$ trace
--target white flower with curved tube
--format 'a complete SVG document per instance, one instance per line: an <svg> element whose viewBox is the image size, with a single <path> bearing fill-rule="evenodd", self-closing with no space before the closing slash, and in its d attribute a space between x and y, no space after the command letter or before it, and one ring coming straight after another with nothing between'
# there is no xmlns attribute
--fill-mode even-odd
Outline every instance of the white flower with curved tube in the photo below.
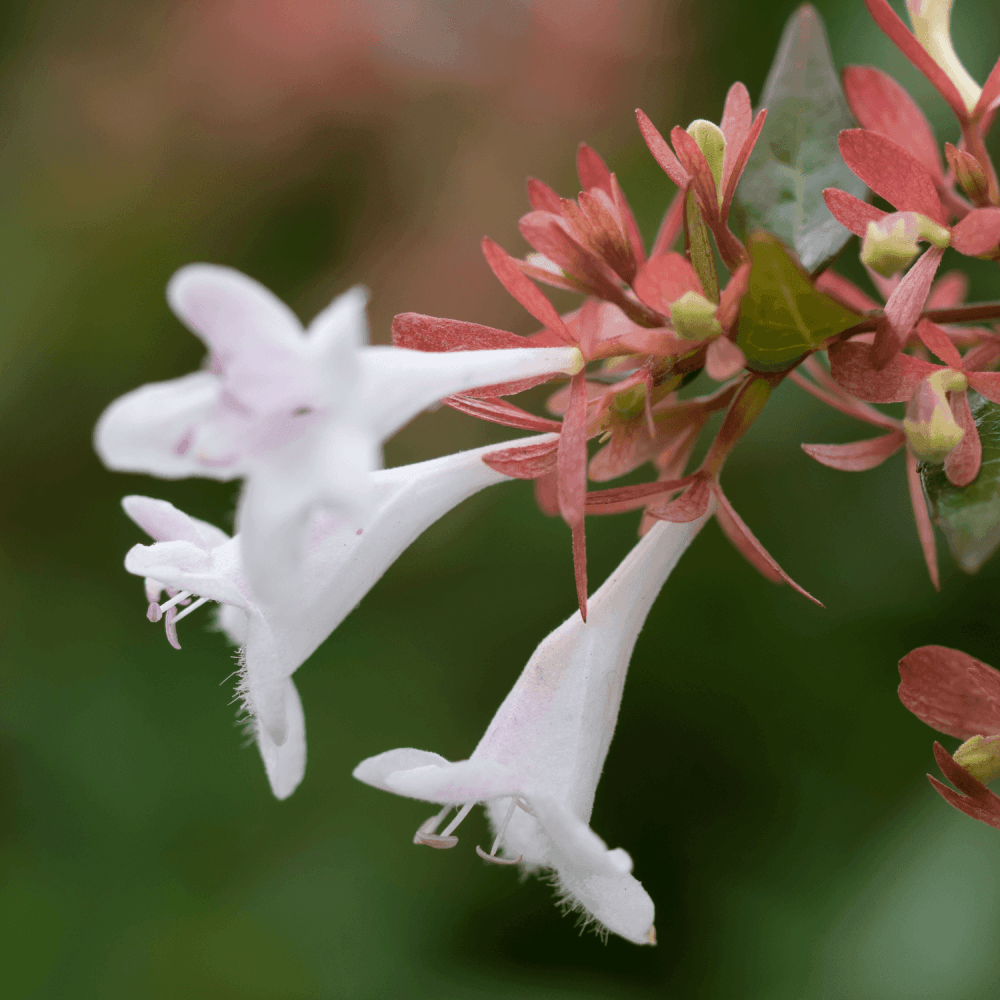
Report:
<svg viewBox="0 0 1000 1000"><path fill-rule="evenodd" d="M552 870L564 900L609 930L636 943L655 943L653 902L631 873L632 861L623 849L610 850L588 826L597 786L615 728L625 675L638 634L663 583L707 516L685 524L656 522L591 599L586 625L578 612L541 642L468 761L452 763L434 753L412 749L393 750L365 760L354 770L354 776L375 787L443 805L442 811L418 828L414 841L443 849L457 844L453 831L476 802L485 802L496 837L489 853L477 848L484 859L509 864L521 863L526 871ZM436 832L453 806L459 812L440 832Z"/></svg>
<svg viewBox="0 0 1000 1000"><path fill-rule="evenodd" d="M308 513L318 505L361 511L368 506L369 474L381 466L381 443L424 408L453 393L524 378L579 370L583 363L577 348L563 347L429 353L395 347L367 345L366 292L357 286L339 297L304 329L294 313L261 284L230 268L197 263L178 270L168 285L167 297L172 310L209 348L209 368L168 382L148 384L114 401L100 418L95 431L95 449L109 468L150 473L165 478L200 476L222 480L247 478L239 514L245 565L260 596L271 600L288 586L297 568Z"/></svg>
<svg viewBox="0 0 1000 1000"><path fill-rule="evenodd" d="M184 514L165 501L133 496L122 501L128 515L156 541L152 545L135 545L126 556L126 570L145 578L151 621L165 620L168 637L177 648L176 623L206 600L221 602L220 623L235 643L242 646L239 693L250 716L273 791L278 798L288 797L302 779L305 763L305 736L302 709L291 675L353 609L386 570L419 535L454 506L485 487L511 478L486 466L481 457L497 448L493 445L424 462L373 473L370 494L371 506L362 513L321 509L314 513L307 528L300 582L278 602L262 603L249 585L243 567L239 535L230 538L217 528ZM552 434L524 439L528 444L555 439ZM167 589L172 599L160 604L161 590ZM193 596L199 600L179 610Z"/></svg>

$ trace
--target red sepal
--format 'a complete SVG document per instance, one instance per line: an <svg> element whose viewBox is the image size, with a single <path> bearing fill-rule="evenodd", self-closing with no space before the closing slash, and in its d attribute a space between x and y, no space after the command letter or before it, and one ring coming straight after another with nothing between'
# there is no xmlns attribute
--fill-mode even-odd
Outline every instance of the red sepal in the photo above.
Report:
<svg viewBox="0 0 1000 1000"><path fill-rule="evenodd" d="M735 376L746 365L746 358L741 348L725 336L720 336L710 343L706 354L705 369L707 376L717 382L723 382Z"/></svg>
<svg viewBox="0 0 1000 1000"><path fill-rule="evenodd" d="M575 345L561 318L553 305L521 270L517 262L501 247L488 237L484 237L481 244L484 255L491 269L510 294L533 316L547 329L555 333L568 345Z"/></svg>
<svg viewBox="0 0 1000 1000"><path fill-rule="evenodd" d="M735 543L740 552L769 579L774 580L776 576L818 606L823 607L821 603L789 577L755 537L733 508L717 483L714 487L715 499L726 520L727 535L740 539Z"/></svg>
<svg viewBox="0 0 1000 1000"><path fill-rule="evenodd" d="M872 359L872 348L862 343L847 341L832 345L828 352L832 376L838 385L857 398L868 402L885 403L909 401L919 382L942 367L910 355L898 354L881 370L875 368Z"/></svg>
<svg viewBox="0 0 1000 1000"><path fill-rule="evenodd" d="M559 499L560 512L570 528L583 521L586 489L587 435L587 386L585 374L582 370L574 376L571 382L569 403L563 423L558 446Z"/></svg>
<svg viewBox="0 0 1000 1000"><path fill-rule="evenodd" d="M764 125L767 113L765 109L760 111L754 120L748 135L738 156L733 163L731 173L726 174L728 167L728 144L726 157L724 161L724 169L723 202L720 215L723 220L727 219L738 182Z"/></svg>
<svg viewBox="0 0 1000 1000"><path fill-rule="evenodd" d="M611 196L611 173L600 155L585 143L580 143L577 152L577 171L582 190L601 189Z"/></svg>
<svg viewBox="0 0 1000 1000"><path fill-rule="evenodd" d="M874 438L840 445L806 444L801 445L802 450L811 457L825 466L842 471L856 472L869 470L879 466L907 443L903 431L894 431L889 434Z"/></svg>
<svg viewBox="0 0 1000 1000"><path fill-rule="evenodd" d="M951 107L961 122L968 120L968 114L963 100L956 87L944 72L908 29L886 0L864 0L866 7L878 26L897 46L900 50L927 78Z"/></svg>
<svg viewBox="0 0 1000 1000"><path fill-rule="evenodd" d="M781 573L772 568L769 562L760 558L756 550L748 541L746 537L738 528L726 507L718 506L715 514L718 524L730 542L758 572L773 583L780 584L784 582Z"/></svg>
<svg viewBox="0 0 1000 1000"><path fill-rule="evenodd" d="M853 115L863 127L883 135L909 150L927 169L938 184L944 184L943 169L938 143L924 114L905 89L891 76L879 69L869 66L848 66L841 72L844 90Z"/></svg>
<svg viewBox="0 0 1000 1000"><path fill-rule="evenodd" d="M953 415L958 424L965 432L961 441L945 458L944 467L947 478L954 485L960 488L967 486L974 481L980 471L982 456L982 446L965 391L955 391L950 394L950 404Z"/></svg>
<svg viewBox="0 0 1000 1000"><path fill-rule="evenodd" d="M527 185L529 201L534 210L547 211L557 215L561 214L561 199L557 192L546 184L534 178L528 178Z"/></svg>
<svg viewBox="0 0 1000 1000"><path fill-rule="evenodd" d="M974 209L953 227L952 232L951 246L960 253L970 256L980 256L994 253L1000 245L1000 208L990 207Z"/></svg>
<svg viewBox="0 0 1000 1000"><path fill-rule="evenodd" d="M696 194L705 222L710 225L719 219L719 209L718 194L713 174L701 149L694 138L678 125L671 130L671 142L682 165L691 178L691 185Z"/></svg>
<svg viewBox="0 0 1000 1000"><path fill-rule="evenodd" d="M536 416L504 400L494 399L480 399L464 394L457 394L445 398L443 402L454 409L471 416L505 426L544 432L552 431L559 432L563 426L560 422Z"/></svg>
<svg viewBox="0 0 1000 1000"><path fill-rule="evenodd" d="M1000 830L1000 798L993 793L958 764L939 743L935 742L934 753L937 763L945 775L963 794L957 793L928 773L928 778L933 788L952 806L972 818Z"/></svg>
<svg viewBox="0 0 1000 1000"><path fill-rule="evenodd" d="M586 510L588 514L600 515L621 513L647 506L653 498L669 493L675 493L689 485L694 477L690 476L675 480L666 480L589 492L586 497Z"/></svg>
<svg viewBox="0 0 1000 1000"><path fill-rule="evenodd" d="M641 132L647 145L657 162L675 184L683 190L687 188L691 179L688 173L681 164L666 141L647 116L640 109L636 109L636 115Z"/></svg>
<svg viewBox="0 0 1000 1000"><path fill-rule="evenodd" d="M665 213L654 241L649 257L654 257L671 251L683 227L685 203L685 191L681 189L675 193L674 197Z"/></svg>
<svg viewBox="0 0 1000 1000"><path fill-rule="evenodd" d="M941 277L933 284L926 303L926 309L950 308L959 306L963 303L968 292L969 282L968 278L962 271L951 271Z"/></svg>
<svg viewBox="0 0 1000 1000"><path fill-rule="evenodd" d="M547 516L554 517L559 516L558 495L558 474L553 470L535 479L534 486L534 493L536 502L541 512Z"/></svg>
<svg viewBox="0 0 1000 1000"><path fill-rule="evenodd" d="M470 322L435 317L410 312L396 315L392 324L392 342L396 346L426 352L442 352L466 350L486 350L520 348L533 346L526 338L516 334Z"/></svg>
<svg viewBox="0 0 1000 1000"><path fill-rule="evenodd" d="M732 274L725 287L721 292L719 305L716 313L717 319L727 333L732 329L738 319L742 300L749 288L750 276L750 263L739 266Z"/></svg>
<svg viewBox="0 0 1000 1000"><path fill-rule="evenodd" d="M748 138L753 120L752 105L748 90L743 83L737 82L732 84L727 93L720 127L726 141L723 175L723 188L727 188L730 176Z"/></svg>
<svg viewBox="0 0 1000 1000"><path fill-rule="evenodd" d="M881 308L878 303L848 279L828 268L821 273L815 281L815 287L848 308L856 312L863 313ZM828 192L836 189L827 189Z"/></svg>
<svg viewBox="0 0 1000 1000"><path fill-rule="evenodd" d="M588 596L587 581L587 562L585 532L585 522L582 517L578 524L572 525L572 547L576 593L581 616L585 623L587 619L587 600Z"/></svg>
<svg viewBox="0 0 1000 1000"><path fill-rule="evenodd" d="M938 731L963 740L979 735L990 736L1000 735L1000 671L959 650L937 645L928 645L913 650L899 661L900 683L898 693L903 705L925 723Z"/></svg>
<svg viewBox="0 0 1000 1000"><path fill-rule="evenodd" d="M828 188L823 190L823 198L832 215L846 228L859 237L865 237L869 222L877 222L889 214L848 193L836 188Z"/></svg>
<svg viewBox="0 0 1000 1000"><path fill-rule="evenodd" d="M690 290L704 296L703 289L693 267L685 257L675 252L669 252L650 258L636 277L633 287L638 297L647 305L665 317L670 317L670 305Z"/></svg>
<svg viewBox="0 0 1000 1000"><path fill-rule="evenodd" d="M1000 97L1000 59L994 65L983 87L975 108L973 116L976 117L985 115ZM984 134L989 130L983 128Z"/></svg>
<svg viewBox="0 0 1000 1000"><path fill-rule="evenodd" d="M966 375L969 385L981 395L992 402L1000 404L1000 372L975 372L967 371Z"/></svg>
<svg viewBox="0 0 1000 1000"><path fill-rule="evenodd" d="M880 133L864 129L851 129L840 132L839 147L846 164L870 188L900 211L916 211L943 225L948 223L940 201L933 176L921 162L903 147Z"/></svg>
<svg viewBox="0 0 1000 1000"><path fill-rule="evenodd" d="M940 591L940 581L937 561L936 546L933 529L928 512L918 469L916 455L907 447L906 458L907 484L919 539L931 582L935 589Z"/></svg>
<svg viewBox="0 0 1000 1000"><path fill-rule="evenodd" d="M696 476L694 481L682 495L663 505L650 505L647 509L647 514L659 520L677 523L687 523L698 519L706 513L712 498L712 483L706 476Z"/></svg>
<svg viewBox="0 0 1000 1000"><path fill-rule="evenodd" d="M902 279L887 301L883 317L879 320L872 350L872 361L876 368L883 368L891 362L901 349L923 310L935 275L944 253L943 249L930 246Z"/></svg>
<svg viewBox="0 0 1000 1000"><path fill-rule="evenodd" d="M944 329L926 318L918 323L915 329L916 334L926 347L946 365L958 371L963 370L963 362L960 353Z"/></svg>
<svg viewBox="0 0 1000 1000"><path fill-rule="evenodd" d="M502 448L484 455L482 461L488 466L498 472L519 479L537 479L542 476L555 473L557 464L557 452L559 441L555 438L548 442L542 442L510 448Z"/></svg>

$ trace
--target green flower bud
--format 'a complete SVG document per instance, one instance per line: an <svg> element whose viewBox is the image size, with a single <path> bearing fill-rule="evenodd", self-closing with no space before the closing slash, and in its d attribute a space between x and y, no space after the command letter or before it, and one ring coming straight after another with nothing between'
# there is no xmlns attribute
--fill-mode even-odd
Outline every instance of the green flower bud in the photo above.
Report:
<svg viewBox="0 0 1000 1000"><path fill-rule="evenodd" d="M965 391L968 383L964 374L949 369L944 369L933 374L921 382L909 403L903 425L910 446L919 458L932 462L942 462L953 449L962 441L965 432L955 419L945 393L951 391Z"/></svg>
<svg viewBox="0 0 1000 1000"><path fill-rule="evenodd" d="M890 213L880 220L870 222L862 243L861 258L862 262L881 275L888 277L907 267L919 251L918 240L925 240L940 248L948 247L950 240L950 230L915 212Z"/></svg>
<svg viewBox="0 0 1000 1000"><path fill-rule="evenodd" d="M954 760L980 782L987 784L1000 775L1000 736L986 737L977 734L962 744L954 754Z"/></svg>
<svg viewBox="0 0 1000 1000"><path fill-rule="evenodd" d="M685 131L695 140L705 157L714 178L720 209L723 201L723 169L726 146L726 139L720 127L710 121L699 119L692 122Z"/></svg>
<svg viewBox="0 0 1000 1000"><path fill-rule="evenodd" d="M689 291L670 305L672 326L683 339L696 340L713 339L722 334L723 329L716 316L716 305L697 292Z"/></svg>

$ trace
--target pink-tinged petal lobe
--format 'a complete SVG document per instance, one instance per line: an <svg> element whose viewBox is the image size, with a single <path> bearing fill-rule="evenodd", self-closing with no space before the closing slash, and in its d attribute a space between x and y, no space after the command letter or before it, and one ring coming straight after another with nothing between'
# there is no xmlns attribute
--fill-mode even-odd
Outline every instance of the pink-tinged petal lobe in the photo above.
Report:
<svg viewBox="0 0 1000 1000"><path fill-rule="evenodd" d="M510 294L533 316L545 327L559 335L566 344L573 344L572 339L556 309L531 280L524 275L517 263L504 249L487 237L483 237L482 250L491 269Z"/></svg>
<svg viewBox="0 0 1000 1000"><path fill-rule="evenodd" d="M801 447L804 452L822 464L834 469L853 472L866 471L878 466L905 445L905 434L900 431L894 431L886 435L871 439L838 445L822 445L802 444Z"/></svg>
<svg viewBox="0 0 1000 1000"><path fill-rule="evenodd" d="M674 251L650 258L637 276L633 286L636 293L643 302L664 316L670 317L670 305L689 291L695 292L700 295L704 294L701 284L692 266L684 256Z"/></svg>
<svg viewBox="0 0 1000 1000"><path fill-rule="evenodd" d="M995 253L1000 245L1000 208L989 207L974 209L963 219L956 224L952 230L951 246L958 252L971 257Z"/></svg>
<svg viewBox="0 0 1000 1000"><path fill-rule="evenodd" d="M533 209L541 211L547 211L557 215L561 215L561 199L557 192L545 183L534 178L529 178L527 182L528 197Z"/></svg>
<svg viewBox="0 0 1000 1000"><path fill-rule="evenodd" d="M866 7L878 26L896 45L900 50L932 84L951 107L960 121L965 121L968 117L967 109L958 90L946 74L908 29L886 0L864 0Z"/></svg>
<svg viewBox="0 0 1000 1000"><path fill-rule="evenodd" d="M924 308L931 285L944 253L943 249L931 246L914 264L900 282L886 304L884 315L878 324L872 352L872 362L878 368L884 368L897 355Z"/></svg>
<svg viewBox="0 0 1000 1000"><path fill-rule="evenodd" d="M907 482L919 539L931 582L935 589L940 591L940 583L934 534L925 500L916 457L911 450L907 448L906 458Z"/></svg>
<svg viewBox="0 0 1000 1000"><path fill-rule="evenodd" d="M558 438L551 441L510 448L502 448L484 455L482 461L490 468L499 473L519 479L535 479L555 472L557 461Z"/></svg>
<svg viewBox="0 0 1000 1000"><path fill-rule="evenodd" d="M845 94L854 116L864 128L881 134L909 150L927 169L938 183L943 183L943 170L938 143L923 112L901 85L884 71L871 66L848 66L843 70L842 77Z"/></svg>
<svg viewBox="0 0 1000 1000"><path fill-rule="evenodd" d="M943 275L933 284L926 303L926 309L950 308L959 306L963 303L968 292L969 282L968 278L962 271L952 271Z"/></svg>
<svg viewBox="0 0 1000 1000"><path fill-rule="evenodd" d="M815 287L848 308L861 314L881 308L878 303L848 279L828 268L819 275L815 282Z"/></svg>
<svg viewBox="0 0 1000 1000"><path fill-rule="evenodd" d="M560 422L536 416L504 400L494 399L481 399L462 394L447 397L443 400L445 404L468 415L506 426L543 432L552 431L559 432L562 426Z"/></svg>
<svg viewBox="0 0 1000 1000"><path fill-rule="evenodd" d="M873 191L885 199L899 211L917 211L944 226L947 222L933 177L924 165L899 144L878 133L864 129L853 129L840 132L839 145L842 156L849 167Z"/></svg>
<svg viewBox="0 0 1000 1000"><path fill-rule="evenodd" d="M577 169L582 191L588 191L594 189L602 190L610 196L612 192L611 183L611 174L605 163L599 154L585 143L580 143L577 154Z"/></svg>
<svg viewBox="0 0 1000 1000"><path fill-rule="evenodd" d="M682 166L666 141L647 116L640 110L636 108L636 115L641 132L647 145L657 162L675 184L683 190L690 184L690 177L688 173Z"/></svg>
<svg viewBox="0 0 1000 1000"><path fill-rule="evenodd" d="M1000 372L966 372L966 376L971 387L981 395L992 402L1000 404Z"/></svg>
<svg viewBox="0 0 1000 1000"><path fill-rule="evenodd" d="M965 432L961 441L945 458L944 467L947 478L954 485L960 488L967 486L975 480L979 472L982 458L982 444L969 405L966 391L955 391L950 394L950 404L953 415L957 423Z"/></svg>
<svg viewBox="0 0 1000 1000"><path fill-rule="evenodd" d="M660 520L676 523L686 523L696 520L705 514L712 499L712 484L706 477L698 477L686 491L678 498L665 504L649 506L646 513Z"/></svg>
<svg viewBox="0 0 1000 1000"><path fill-rule="evenodd" d="M908 401L922 380L940 369L939 366L910 355L898 354L882 369L875 369L872 358L872 347L852 340L832 345L828 352L831 368L831 375L838 385L852 395L867 402L886 403Z"/></svg>
<svg viewBox="0 0 1000 1000"><path fill-rule="evenodd" d="M729 169L729 153L728 146L724 163L725 179L723 190L723 203L720 216L724 220L728 218L729 213L736 188L751 153L759 137L765 122L767 113L766 109L760 111L754 120L741 151L733 159L731 171Z"/></svg>
<svg viewBox="0 0 1000 1000"><path fill-rule="evenodd" d="M718 485L714 489L715 498L719 508L727 519L727 536L740 538L737 547L744 556L767 577L773 581L776 576L817 605L823 607L821 603L789 577L755 537L733 508Z"/></svg>
<svg viewBox="0 0 1000 1000"><path fill-rule="evenodd" d="M962 358L957 348L945 330L929 320L923 319L917 325L916 332L923 344L945 364L959 371L963 368Z"/></svg>
<svg viewBox="0 0 1000 1000"><path fill-rule="evenodd" d="M1000 672L963 651L937 645L929 645L913 650L898 662L901 681L898 691L901 702L915 715L937 731L965 740L975 735L994 736L1000 734Z"/></svg>
<svg viewBox="0 0 1000 1000"><path fill-rule="evenodd" d="M746 358L741 348L723 335L710 343L706 355L705 371L710 378L717 382L724 382L731 378L741 371L746 363Z"/></svg>
<svg viewBox="0 0 1000 1000"><path fill-rule="evenodd" d="M824 201L833 216L846 228L859 237L865 237L869 222L877 222L889 214L848 193L835 188L828 188L823 191Z"/></svg>
<svg viewBox="0 0 1000 1000"><path fill-rule="evenodd" d="M586 463L587 459L586 440L587 386L585 375L582 371L572 379L569 403L564 420L558 446L559 497L560 511L567 524L571 527L583 521L586 489Z"/></svg>

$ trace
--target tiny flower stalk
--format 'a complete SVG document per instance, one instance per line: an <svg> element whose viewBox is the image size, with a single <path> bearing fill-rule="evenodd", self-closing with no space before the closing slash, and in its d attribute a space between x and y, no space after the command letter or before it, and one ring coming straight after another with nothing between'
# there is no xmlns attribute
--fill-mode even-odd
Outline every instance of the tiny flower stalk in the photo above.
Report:
<svg viewBox="0 0 1000 1000"><path fill-rule="evenodd" d="M908 443L918 458L929 462L942 463L951 452L960 445L966 433L956 420L947 394L951 392L965 392L968 384L965 374L949 369L943 369L925 378L918 386L908 404L903 424Z"/></svg>

